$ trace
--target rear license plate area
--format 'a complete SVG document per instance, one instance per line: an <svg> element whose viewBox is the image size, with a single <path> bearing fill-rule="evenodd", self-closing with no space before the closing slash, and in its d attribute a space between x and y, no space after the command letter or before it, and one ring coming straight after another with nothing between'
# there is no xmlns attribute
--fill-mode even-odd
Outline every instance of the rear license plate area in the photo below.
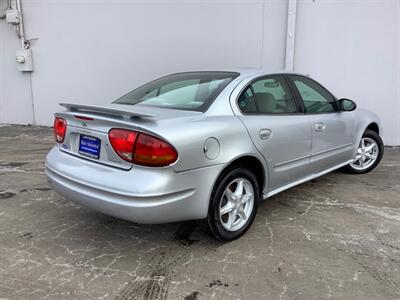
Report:
<svg viewBox="0 0 400 300"><path fill-rule="evenodd" d="M85 156L91 157L92 158L99 159L100 155L100 151L101 141L100 139L95 137L84 135L80 135L79 146L79 153Z"/></svg>

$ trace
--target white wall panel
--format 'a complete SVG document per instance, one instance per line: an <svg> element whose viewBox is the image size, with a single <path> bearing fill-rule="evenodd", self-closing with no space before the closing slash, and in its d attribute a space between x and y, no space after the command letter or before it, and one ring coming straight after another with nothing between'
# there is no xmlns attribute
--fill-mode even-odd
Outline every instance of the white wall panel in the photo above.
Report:
<svg viewBox="0 0 400 300"><path fill-rule="evenodd" d="M34 43L35 57L35 71L33 75L34 95L36 102L38 124L49 124L53 112L58 109L56 102L72 100L90 103L103 103L114 99L142 83L168 73L179 71L241 67L260 67L262 24L262 1L238 2L214 1L159 1L155 2L121 1L91 1L73 2L62 1L43 2L34 1L24 3L27 16L27 31L29 36L40 38ZM45 12L46 18L37 18Z"/></svg>
<svg viewBox="0 0 400 300"><path fill-rule="evenodd" d="M32 91L35 108L36 123L50 126L53 112L60 109L56 103L63 101L73 101L89 103L106 103L144 82L171 72L206 69L219 69L241 67L250 67L280 70L284 68L286 41L287 15L288 0L170 0L148 1L124 0L22 0L27 38L38 38L32 42L34 65L32 76ZM400 145L400 0L374 0L298 0L294 65L295 71L308 73L328 86L336 95L354 99L359 105L377 112L383 121L385 143L389 145ZM16 72L14 58L15 51L20 45L10 25L0 19L0 122L17 123L31 123L33 114L29 75Z"/></svg>
<svg viewBox="0 0 400 300"><path fill-rule="evenodd" d="M262 56L262 64L258 67L274 70L281 70L284 68L285 60L286 38L287 20L288 0L265 0L264 9L264 18Z"/></svg>
<svg viewBox="0 0 400 300"><path fill-rule="evenodd" d="M347 97L356 101L359 106L374 111L380 116L384 130L383 138L385 143L389 145L400 145L400 50L399 46L400 24L400 1L322 1L299 1L297 12L296 42L295 53L295 70L301 72L309 74L327 86L337 97Z"/></svg>
<svg viewBox="0 0 400 300"><path fill-rule="evenodd" d="M16 49L20 48L20 41L16 39L15 33L11 25L5 24L4 20L0 20L0 123L10 123L27 124L33 122L33 116L29 75L23 74L16 70L15 63Z"/></svg>

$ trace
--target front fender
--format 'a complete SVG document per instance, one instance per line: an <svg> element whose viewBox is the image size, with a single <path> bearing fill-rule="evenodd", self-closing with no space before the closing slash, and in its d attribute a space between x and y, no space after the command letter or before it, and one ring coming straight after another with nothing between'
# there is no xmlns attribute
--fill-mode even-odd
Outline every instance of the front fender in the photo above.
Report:
<svg viewBox="0 0 400 300"><path fill-rule="evenodd" d="M381 121L377 114L365 109L357 109L353 112L355 123L356 123L355 136L354 144L355 146L354 154L365 131L369 125L373 123L377 124L377 125L379 129L379 135L382 135Z"/></svg>

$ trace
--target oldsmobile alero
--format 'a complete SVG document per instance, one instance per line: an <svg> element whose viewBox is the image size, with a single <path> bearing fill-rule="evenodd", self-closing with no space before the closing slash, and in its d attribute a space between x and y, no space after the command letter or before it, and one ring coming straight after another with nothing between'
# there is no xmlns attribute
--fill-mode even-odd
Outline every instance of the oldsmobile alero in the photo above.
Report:
<svg viewBox="0 0 400 300"><path fill-rule="evenodd" d="M227 241L237 238L247 231L254 219L260 201L289 188L340 168L352 173L363 174L375 168L381 159L384 149L380 136L381 130L379 119L374 113L360 109L350 99L338 99L320 84L308 76L283 72L270 73L262 70L239 70L231 71L178 73L152 81L130 92L108 105L101 106L61 103L65 110L55 114L54 134L57 144L46 157L45 171L49 181L56 191L73 201L112 216L140 223L159 223L189 220L200 220L216 238Z"/></svg>

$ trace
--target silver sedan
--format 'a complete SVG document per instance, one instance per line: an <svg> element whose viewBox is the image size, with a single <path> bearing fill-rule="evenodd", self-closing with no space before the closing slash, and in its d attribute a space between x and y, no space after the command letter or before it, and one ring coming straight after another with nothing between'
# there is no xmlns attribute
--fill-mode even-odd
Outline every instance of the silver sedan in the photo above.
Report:
<svg viewBox="0 0 400 300"><path fill-rule="evenodd" d="M80 204L119 218L141 223L159 223L198 219L216 238L227 241L237 238L247 231L254 219L260 201L289 188L340 168L358 174L371 171L380 162L384 149L380 136L381 131L379 119L374 113L357 108L355 103L348 99L338 99L319 83L305 75L281 72L271 73L260 70L238 70L234 71L191 72L174 74L150 82L130 92L108 105L102 106L62 103L65 110L55 114L54 134L57 144L46 157L45 171L50 183L60 194Z"/></svg>

